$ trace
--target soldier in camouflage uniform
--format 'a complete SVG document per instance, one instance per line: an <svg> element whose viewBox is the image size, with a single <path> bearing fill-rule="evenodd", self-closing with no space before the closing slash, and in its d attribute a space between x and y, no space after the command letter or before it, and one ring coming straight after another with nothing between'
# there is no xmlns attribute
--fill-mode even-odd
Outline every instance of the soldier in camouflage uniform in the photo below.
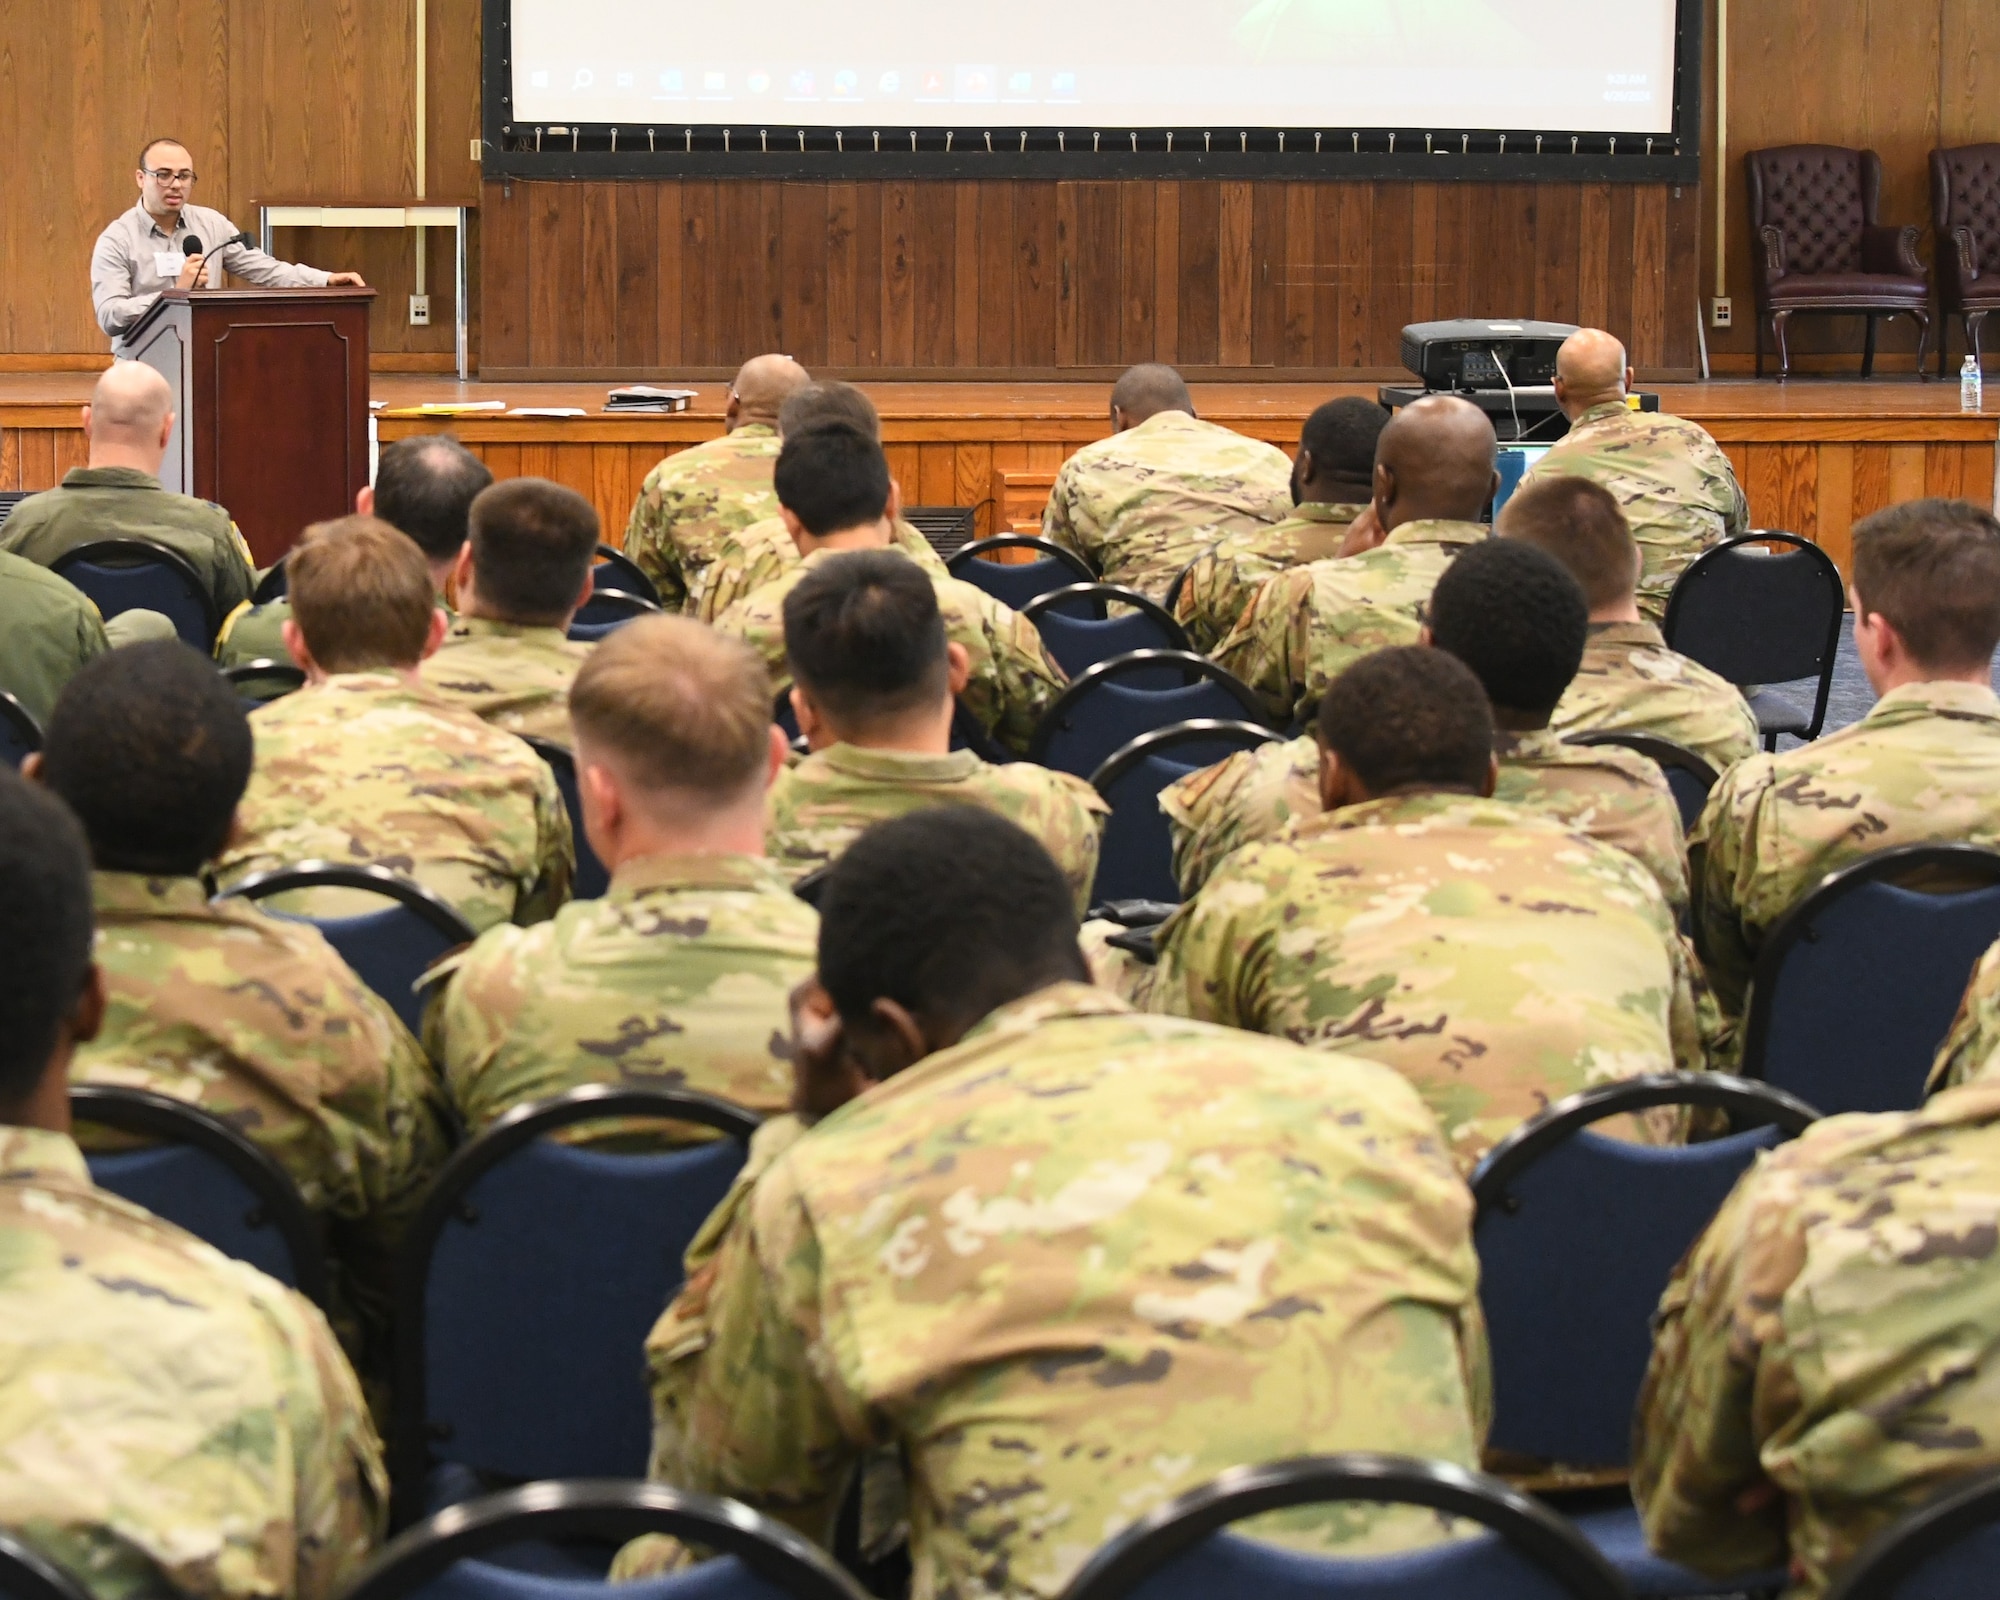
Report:
<svg viewBox="0 0 2000 1600"><path fill-rule="evenodd" d="M567 747L571 741L567 697L572 680L589 655L590 645L566 637L574 613L590 597L599 526L595 509L577 492L543 479L521 477L493 486L473 501L469 534L452 577L460 608L439 649L419 670L425 688L507 732L544 738Z"/></svg>
<svg viewBox="0 0 2000 1600"><path fill-rule="evenodd" d="M297 1294L94 1185L69 1129L69 1054L100 1025L104 992L92 965L88 864L77 826L58 803L6 771L0 775L0 1004L10 1023L0 1049L0 1367L0 1526L66 1571L96 1600L135 1600L169 1591L194 1600L328 1600L343 1588L384 1529L388 1488L380 1448L353 1376L320 1313Z"/></svg>
<svg viewBox="0 0 2000 1600"><path fill-rule="evenodd" d="M781 1110L790 1100L787 995L810 972L817 917L762 854L765 793L786 752L783 736L771 723L769 678L751 653L687 618L647 617L628 624L598 644L571 691L579 781L588 836L613 878L604 898L571 904L534 929L495 928L433 971L441 992L426 1017L427 1041L469 1126L477 1130L520 1104L593 1083L691 1089L763 1112Z"/></svg>
<svg viewBox="0 0 2000 1600"><path fill-rule="evenodd" d="M1637 1408L1633 1485L1649 1544L1669 1558L1716 1576L1790 1564L1789 1600L1817 1600L1866 1544L1945 1488L2000 1469L2000 1357L1989 1307L2000 1290L2000 1085L1988 1080L1936 1096L1917 1112L1831 1117L1757 1161L1676 1272L1658 1308L1652 1364Z"/></svg>
<svg viewBox="0 0 2000 1600"><path fill-rule="evenodd" d="M118 361L102 375L82 416L89 441L88 466L68 470L59 488L38 493L19 503L0 527L0 547L47 567L70 550L91 542L117 538L145 540L165 547L188 560L209 594L219 620L248 598L255 580L249 549L226 510L215 504L164 490L158 475L174 425L171 391L161 374L137 362Z"/></svg>
<svg viewBox="0 0 2000 1600"><path fill-rule="evenodd" d="M1667 600L1681 572L1708 547L1750 531L1747 503L1725 452L1699 425L1675 416L1631 410L1627 394L1632 377L1623 346L1607 332L1586 329L1569 337L1560 350L1554 391L1572 427L1528 472L1528 484L1560 476L1582 477L1608 488L1624 511L1645 560L1636 595L1644 619L1658 626L1664 619Z"/></svg>
<svg viewBox="0 0 2000 1600"><path fill-rule="evenodd" d="M829 424L788 439L775 476L786 523L804 559L717 617L715 627L746 642L763 658L778 688L788 687L783 615L786 598L810 570L841 550L887 549L899 501L879 445L845 424ZM969 677L961 698L967 712L990 734L1013 751L1024 751L1037 724L1058 698L1067 680L1032 624L973 585L947 576L933 579L949 638L967 652Z"/></svg>
<svg viewBox="0 0 2000 1600"><path fill-rule="evenodd" d="M771 473L780 447L775 423L783 401L809 381L808 373L788 356L764 355L744 364L731 387L722 435L664 458L646 475L626 528L623 549L655 583L666 608L697 612L708 569L724 537L776 513Z"/></svg>
<svg viewBox="0 0 2000 1600"><path fill-rule="evenodd" d="M1705 1065L1698 986L1669 908L1646 872L1629 857L1493 796L1492 725L1475 679L1445 652L1404 647L1363 660L1334 681L1320 708L1322 816L1294 825L1283 839L1233 854L1164 928L1152 1006L1377 1060L1405 1074L1441 1121L1454 1156L1466 1172L1511 1129L1560 1098L1606 1081Z"/></svg>
<svg viewBox="0 0 2000 1600"><path fill-rule="evenodd" d="M783 626L794 683L791 703L813 754L780 775L771 793L767 848L793 879L829 864L869 825L916 809L951 804L983 806L1013 821L1043 844L1069 879L1080 915L1089 908L1107 806L1086 781L1028 763L988 764L971 750L949 750L955 694L966 686L967 659L963 647L947 641L934 586L925 575L890 551L859 551L828 557L786 595Z"/></svg>
<svg viewBox="0 0 2000 1600"><path fill-rule="evenodd" d="M1323 403L1305 420L1291 474L1292 514L1274 525L1257 524L1224 537L1195 559L1175 581L1173 610L1197 652L1212 652L1230 632L1258 586L1279 571L1339 556L1353 524L1371 502L1374 449L1390 414L1381 406L1357 396Z"/></svg>
<svg viewBox="0 0 2000 1600"><path fill-rule="evenodd" d="M420 661L436 649L446 629L420 552L408 539L378 520L355 517L312 527L287 559L295 616L287 625L288 647L308 672L308 687L260 709L252 719L257 761L239 812L239 831L214 865L217 881L227 888L255 874L310 860L383 866L410 876L455 906L477 931L510 920L524 925L547 918L567 898L574 867L572 836L560 793L547 766L527 745L424 689L416 678ZM313 889L282 897L282 909L332 917L374 908L380 901L355 890Z"/></svg>
<svg viewBox="0 0 2000 1600"><path fill-rule="evenodd" d="M1949 841L2000 847L2000 706L1988 681L1992 654L2000 636L2000 522L1964 502L1925 500L1889 508L1855 524L1852 590L1856 652L1880 699L1862 720L1796 750L1750 757L1723 775L1689 841L1696 944L1725 1014L1739 1018L1747 1007L1751 975L1766 935L1789 908L1831 873L1872 853L1901 845Z"/></svg>
<svg viewBox="0 0 2000 1600"><path fill-rule="evenodd" d="M13 695L38 723L45 723L64 684L82 667L112 647L96 606L75 587L29 560L0 551L0 691Z"/></svg>
<svg viewBox="0 0 2000 1600"><path fill-rule="evenodd" d="M1370 650L1416 643L1430 592L1455 556L1489 537L1477 520L1497 483L1495 434L1483 412L1454 396L1429 396L1402 409L1379 435L1374 473L1374 546L1356 555L1283 571L1261 585L1213 657L1255 690L1279 723L1308 721L1332 677Z"/></svg>
<svg viewBox="0 0 2000 1600"><path fill-rule="evenodd" d="M1123 585L1162 601L1175 576L1219 540L1281 521L1292 510L1288 490L1290 464L1278 448L1197 419L1185 383L1170 367L1148 364L1131 368L1118 380L1111 397L1112 436L1081 447L1058 470L1044 513L1042 535L1079 555L1104 582Z"/></svg>
<svg viewBox="0 0 2000 1600"><path fill-rule="evenodd" d="M1975 966L1952 1027L1938 1053L1927 1085L1930 1093L1984 1079L1995 1066L2000 1053L2000 941L1989 948Z"/></svg>
<svg viewBox="0 0 2000 1600"><path fill-rule="evenodd" d="M1139 1016L1085 982L1066 882L1030 838L991 813L959 807L912 814L873 828L833 868L819 947L819 989L805 997L798 1106L816 1124L771 1159L648 1342L656 1420L653 1474L675 1486L741 1498L826 1542L851 1464L871 1446L900 1448L908 1473L913 1594L1055 1597L1100 1542L1173 1496L1236 1466L1319 1451L1390 1450L1472 1465L1486 1426L1488 1379L1466 1196L1441 1148L1436 1123L1395 1075L1363 1063L1173 1019ZM1305 1549L1373 1552L1435 1542L1442 1529L1429 1513L1343 1505L1260 1520L1257 1537ZM622 1578L665 1564L661 1541L643 1541L613 1568Z"/></svg>

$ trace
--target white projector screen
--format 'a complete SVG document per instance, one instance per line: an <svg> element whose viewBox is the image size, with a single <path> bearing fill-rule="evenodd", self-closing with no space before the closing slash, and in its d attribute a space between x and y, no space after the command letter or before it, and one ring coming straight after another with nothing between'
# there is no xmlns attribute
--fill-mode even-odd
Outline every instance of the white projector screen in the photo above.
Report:
<svg viewBox="0 0 2000 1600"><path fill-rule="evenodd" d="M797 0L512 0L512 113L515 123L1048 128L1424 128L1666 133L1673 129L1675 0L1153 0L1143 7L1109 0L869 0L853 5Z"/></svg>

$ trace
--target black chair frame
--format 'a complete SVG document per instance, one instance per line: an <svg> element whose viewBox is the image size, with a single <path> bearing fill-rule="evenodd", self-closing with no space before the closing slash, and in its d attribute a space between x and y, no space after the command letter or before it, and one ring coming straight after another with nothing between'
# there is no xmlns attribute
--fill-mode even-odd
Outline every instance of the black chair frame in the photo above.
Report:
<svg viewBox="0 0 2000 1600"><path fill-rule="evenodd" d="M294 663L273 658L259 658L252 661L221 668L221 675L234 686L238 687L264 679L275 679L287 683L294 689L301 687L306 683L306 673Z"/></svg>
<svg viewBox="0 0 2000 1600"><path fill-rule="evenodd" d="M662 602L657 586L638 564L621 550L600 542L596 547L595 565L609 566L616 581L598 583L593 594L620 593L633 595L648 601L657 608Z"/></svg>
<svg viewBox="0 0 2000 1600"><path fill-rule="evenodd" d="M0 690L0 722L9 726L18 738L31 751L40 751L44 740L43 730L34 717L13 694Z"/></svg>
<svg viewBox="0 0 2000 1600"><path fill-rule="evenodd" d="M819 908L832 867L831 863L816 868L802 876L791 888L796 898L815 908Z"/></svg>
<svg viewBox="0 0 2000 1600"><path fill-rule="evenodd" d="M1167 632L1169 639L1177 641L1170 648L1187 650L1191 648L1183 628L1167 609L1138 591L1122 585L1093 581L1073 584L1038 595L1021 608L1020 614L1033 622L1042 612L1063 603L1087 600L1095 604L1094 620L1104 620L1111 604L1125 605L1144 614Z"/></svg>
<svg viewBox="0 0 2000 1600"><path fill-rule="evenodd" d="M1553 1510L1499 1480L1450 1464L1389 1454L1355 1453L1306 1457L1232 1470L1150 1512L1097 1551L1072 1580L1061 1600L1120 1600L1180 1554L1239 1520L1296 1506L1345 1500L1414 1505L1479 1522L1539 1563L1579 1600L1623 1600L1629 1592L1622 1578L1581 1534Z"/></svg>
<svg viewBox="0 0 2000 1600"><path fill-rule="evenodd" d="M1101 793L1148 756L1163 752L1182 744L1203 742L1221 735L1239 735L1253 740L1255 744L1278 742L1279 736L1266 723L1214 718L1199 718L1168 725L1137 737L1118 749L1098 767L1088 780Z"/></svg>
<svg viewBox="0 0 2000 1600"><path fill-rule="evenodd" d="M288 590L285 557L281 556L261 577L253 590L250 598L253 605L261 606L286 597Z"/></svg>
<svg viewBox="0 0 2000 1600"><path fill-rule="evenodd" d="M1825 1600L1894 1600L1899 1585L1937 1553L1983 1527L2000 1521L2000 1473L1986 1473L1950 1486L1871 1540L1834 1581Z"/></svg>
<svg viewBox="0 0 2000 1600"><path fill-rule="evenodd" d="M1219 684L1245 709L1244 721L1259 727L1270 727L1269 718L1253 694L1234 674L1207 658L1189 651L1153 648L1128 652L1096 663L1074 679L1045 714L1031 736L1026 759L1040 763L1050 741L1077 704L1098 682L1157 667L1178 667L1182 670L1184 687L1206 678Z"/></svg>
<svg viewBox="0 0 2000 1600"><path fill-rule="evenodd" d="M270 1225L279 1233L291 1255L298 1290L322 1309L328 1305L330 1288L322 1231L291 1178L272 1156L239 1131L203 1109L147 1090L112 1085L76 1084L69 1089L72 1119L163 1143L190 1145L215 1158L258 1196L258 1204L246 1220L250 1226Z"/></svg>
<svg viewBox="0 0 2000 1600"><path fill-rule="evenodd" d="M597 590L578 612L571 625L582 619L585 611L592 607L599 607L612 613L623 612L628 619L660 613L661 605L640 595L622 590Z"/></svg>
<svg viewBox="0 0 2000 1600"><path fill-rule="evenodd" d="M1772 998L1786 957L1796 944L1817 938L1812 925L1828 906L1866 884L1928 871L2000 884L2000 851L1967 844L1918 844L1884 849L1825 876L1817 886L1785 912L1766 937L1754 965L1749 1008L1744 1023L1739 1069L1746 1079L1760 1079L1770 1039Z"/></svg>
<svg viewBox="0 0 2000 1600"><path fill-rule="evenodd" d="M0 1593L12 1600L91 1600L90 1591L78 1580L9 1533L0 1530Z"/></svg>
<svg viewBox="0 0 2000 1600"><path fill-rule="evenodd" d="M1096 583L1099 576L1089 570L1088 565L1072 551L1052 541L1038 536L1010 533L1000 533L969 542L945 560L947 569L953 576L961 576L961 568L969 562L981 559L990 551L1013 548L1034 550L1040 556L1054 559L1076 571L1078 583Z"/></svg>
<svg viewBox="0 0 2000 1600"><path fill-rule="evenodd" d="M646 1534L668 1534L720 1555L736 1557L744 1567L798 1600L865 1600L863 1591L820 1550L791 1529L735 1501L685 1492L652 1482L609 1480L541 1481L452 1506L405 1530L376 1554L346 1588L341 1600L400 1600L417 1593L457 1563L528 1541L553 1543L574 1540L621 1544Z"/></svg>
<svg viewBox="0 0 2000 1600"><path fill-rule="evenodd" d="M398 902L457 943L470 943L477 935L463 916L443 898L414 880L378 866L307 861L255 874L220 892L216 898L243 898L255 901L277 894L318 887L334 887L371 891Z"/></svg>
<svg viewBox="0 0 2000 1600"><path fill-rule="evenodd" d="M1586 732L1567 736L1563 742L1572 745L1590 747L1614 746L1629 749L1650 759L1663 768L1676 768L1692 775L1710 789L1720 776L1713 765L1696 752L1671 740L1648 734L1617 732Z"/></svg>
<svg viewBox="0 0 2000 1600"><path fill-rule="evenodd" d="M123 538L89 541L65 552L50 563L50 570L58 576L66 576L68 568L81 564L108 566L151 564L164 566L175 571L187 584L199 604L208 640L212 644L219 632L221 623L212 593L192 564L176 551L148 540Z"/></svg>
<svg viewBox="0 0 2000 1600"><path fill-rule="evenodd" d="M456 1151L435 1177L398 1250L395 1269L394 1397L389 1446L399 1526L410 1521L421 1500L428 1456L425 1384L426 1283L432 1256L445 1225L453 1219L473 1220L465 1193L494 1167L531 1142L575 1123L621 1117L660 1118L703 1125L746 1143L762 1121L756 1114L714 1096L691 1091L595 1084L513 1108Z"/></svg>

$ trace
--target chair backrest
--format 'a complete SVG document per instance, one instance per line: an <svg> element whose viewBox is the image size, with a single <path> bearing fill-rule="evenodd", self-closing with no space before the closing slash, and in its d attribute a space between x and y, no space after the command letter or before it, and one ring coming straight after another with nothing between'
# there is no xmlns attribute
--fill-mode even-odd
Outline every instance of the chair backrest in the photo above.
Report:
<svg viewBox="0 0 2000 1600"><path fill-rule="evenodd" d="M1876 220L1880 189L1880 163L1874 152L1829 145L1800 144L1749 151L1745 157L1753 233L1767 225L1784 230L1788 273L1860 272L1862 229Z"/></svg>
<svg viewBox="0 0 2000 1600"><path fill-rule="evenodd" d="M247 1262L324 1306L328 1298L328 1280L319 1228L291 1179L276 1160L242 1133L202 1109L150 1091L112 1085L76 1084L69 1093L73 1120L149 1140L143 1148L88 1153L92 1182L188 1231L227 1255Z"/></svg>
<svg viewBox="0 0 2000 1600"><path fill-rule="evenodd" d="M1099 662L1078 675L1043 717L1029 740L1028 759L1061 771L1087 777L1126 744L1144 734L1172 724L1207 718L1268 725L1266 713L1248 688L1224 668L1192 652L1145 648Z"/></svg>
<svg viewBox="0 0 2000 1600"><path fill-rule="evenodd" d="M251 599L254 605L264 605L285 596L289 590L285 559L282 555L261 577L252 592Z"/></svg>
<svg viewBox="0 0 2000 1600"><path fill-rule="evenodd" d="M864 1600L863 1591L822 1551L794 1531L742 1504L646 1482L542 1481L449 1507L404 1530L373 1557L344 1590L343 1600L547 1600L790 1600ZM546 1579L479 1559L524 1544L585 1543L615 1547L646 1534L670 1535L719 1557L676 1577L616 1586Z"/></svg>
<svg viewBox="0 0 2000 1600"><path fill-rule="evenodd" d="M1825 715L1845 607L1845 588L1837 566L1816 546L1796 535L1770 530L1723 542L1703 554L1680 575L1670 597L1662 631L1667 645L1738 685L1763 685L1812 678L1820 680L1810 737L1816 737ZM1762 547L1767 540L1788 546L1781 554Z"/></svg>
<svg viewBox="0 0 2000 1600"><path fill-rule="evenodd" d="M1092 774L1090 781L1113 809L1103 832L1092 904L1131 900L1173 903L1181 897L1171 864L1171 834L1157 799L1162 790L1190 773L1239 751L1273 741L1279 736L1266 727L1239 720L1200 719L1168 726L1140 736L1119 749Z"/></svg>
<svg viewBox="0 0 2000 1600"><path fill-rule="evenodd" d="M594 643L637 617L660 613L660 606L635 594L609 590L595 593L574 615L566 635L572 641Z"/></svg>
<svg viewBox="0 0 2000 1600"><path fill-rule="evenodd" d="M0 1530L0 1600L91 1600L91 1593L82 1583L10 1533Z"/></svg>
<svg viewBox="0 0 2000 1600"><path fill-rule="evenodd" d="M0 690L0 762L17 769L28 755L42 749L43 734L39 724L14 695Z"/></svg>
<svg viewBox="0 0 2000 1600"><path fill-rule="evenodd" d="M1646 734L1610 732L1572 734L1564 742L1581 746L1616 746L1629 749L1654 761L1661 769L1676 802L1684 829L1692 829L1705 807L1707 798L1719 776L1714 767L1697 753L1670 740Z"/></svg>
<svg viewBox="0 0 2000 1600"><path fill-rule="evenodd" d="M1097 1551L1064 1590L1062 1600L1194 1600L1254 1595L1260 1600L1562 1600L1625 1600L1629 1593L1622 1579L1575 1528L1550 1509L1499 1480L1445 1463L1392 1455L1355 1452L1237 1468L1144 1516ZM1229 1525L1252 1516L1299 1506L1358 1502L1413 1506L1480 1525L1491 1532L1399 1555L1348 1558L1292 1551L1227 1533Z"/></svg>
<svg viewBox="0 0 2000 1600"><path fill-rule="evenodd" d="M621 550L600 542L596 548L596 563L593 568L593 593L619 593L637 596L657 607L661 604L661 597L655 584L648 574Z"/></svg>
<svg viewBox="0 0 2000 1600"><path fill-rule="evenodd" d="M1077 583L1041 593L1021 608L1021 614L1035 623L1049 652L1072 678L1099 662L1140 649L1188 650L1191 646L1183 629L1169 612L1137 591L1113 584ZM1126 608L1120 616L1107 615L1112 605Z"/></svg>
<svg viewBox="0 0 2000 1600"><path fill-rule="evenodd" d="M1744 1026L1741 1071L1809 1100L1824 1112L1911 1110L1921 1104L1928 1075L1978 958L2000 935L2000 852L1967 845L1911 845L1875 853L1829 876L1774 924L1759 951Z"/></svg>
<svg viewBox="0 0 2000 1600"><path fill-rule="evenodd" d="M1491 1346L1495 1410L1490 1442L1497 1448L1581 1466L1618 1466L1627 1460L1632 1413L1651 1351L1651 1319L1672 1271L1757 1153L1815 1121L1813 1108L1768 1086L1718 1075L1674 1074L1638 1078L1573 1095L1522 1126L1488 1153L1472 1176L1482 1296ZM1721 1107L1741 1132L1679 1148L1648 1146L1594 1134L1589 1127L1609 1117L1664 1106Z"/></svg>
<svg viewBox="0 0 2000 1600"><path fill-rule="evenodd" d="M1826 1600L1957 1600L1992 1590L1994 1572L2000 1569L2000 1473L1984 1474L1950 1486L1869 1542L1838 1576L1827 1593Z"/></svg>
<svg viewBox="0 0 2000 1600"><path fill-rule="evenodd" d="M1972 234L1982 275L2000 270L2000 143L1981 143L1932 150L1930 158L1932 210L1940 269L1955 258L1949 244L1949 235L1961 226Z"/></svg>
<svg viewBox="0 0 2000 1600"><path fill-rule="evenodd" d="M140 607L161 613L171 620L179 637L205 654L211 651L220 626L213 596L192 565L180 553L146 540L119 538L89 542L71 549L51 563L51 570L90 597L106 619Z"/></svg>
<svg viewBox="0 0 2000 1600"><path fill-rule="evenodd" d="M951 575L974 585L1017 611L1038 595L1070 584L1096 582L1096 576L1076 554L1050 541L1034 536L1008 533L970 542L947 559L946 566ZM1035 558L1020 562L988 560L986 556L1005 549L1033 551Z"/></svg>
<svg viewBox="0 0 2000 1600"><path fill-rule="evenodd" d="M586 900L602 897L609 886L609 874L589 843L584 828L573 752L558 743L538 736L523 735L524 739L549 766L561 792L572 828L575 862L571 899Z"/></svg>
<svg viewBox="0 0 2000 1600"><path fill-rule="evenodd" d="M392 1434L398 1494L418 1497L431 1456L510 1478L643 1476L647 1460L651 1418L639 1353L648 1330L681 1284L684 1250L738 1173L757 1116L709 1095L595 1084L510 1111L455 1154L436 1179L398 1254L395 1416ZM546 1136L582 1122L625 1117L667 1118L717 1129L724 1138L659 1153L617 1153L560 1142Z"/></svg>
<svg viewBox="0 0 2000 1600"><path fill-rule="evenodd" d="M424 886L380 867L308 862L251 876L223 892L223 896L259 900L296 890L329 887L369 891L390 901L381 910L339 917L300 919L311 921L360 978L393 1008L413 1033L420 1033L424 1001L414 987L435 960L475 938L475 931L455 908Z"/></svg>
<svg viewBox="0 0 2000 1600"><path fill-rule="evenodd" d="M251 706L265 704L291 693L302 687L306 680L304 671L291 662L281 662L271 658L260 658L250 662L224 667L221 675L238 690L239 697Z"/></svg>

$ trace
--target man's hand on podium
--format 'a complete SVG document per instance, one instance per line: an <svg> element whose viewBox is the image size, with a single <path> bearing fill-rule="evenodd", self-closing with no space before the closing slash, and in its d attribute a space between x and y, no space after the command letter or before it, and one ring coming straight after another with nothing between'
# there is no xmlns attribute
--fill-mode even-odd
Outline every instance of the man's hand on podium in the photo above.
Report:
<svg viewBox="0 0 2000 1600"><path fill-rule="evenodd" d="M344 286L365 287L365 281L359 273L351 272L336 272L329 275L329 286Z"/></svg>

